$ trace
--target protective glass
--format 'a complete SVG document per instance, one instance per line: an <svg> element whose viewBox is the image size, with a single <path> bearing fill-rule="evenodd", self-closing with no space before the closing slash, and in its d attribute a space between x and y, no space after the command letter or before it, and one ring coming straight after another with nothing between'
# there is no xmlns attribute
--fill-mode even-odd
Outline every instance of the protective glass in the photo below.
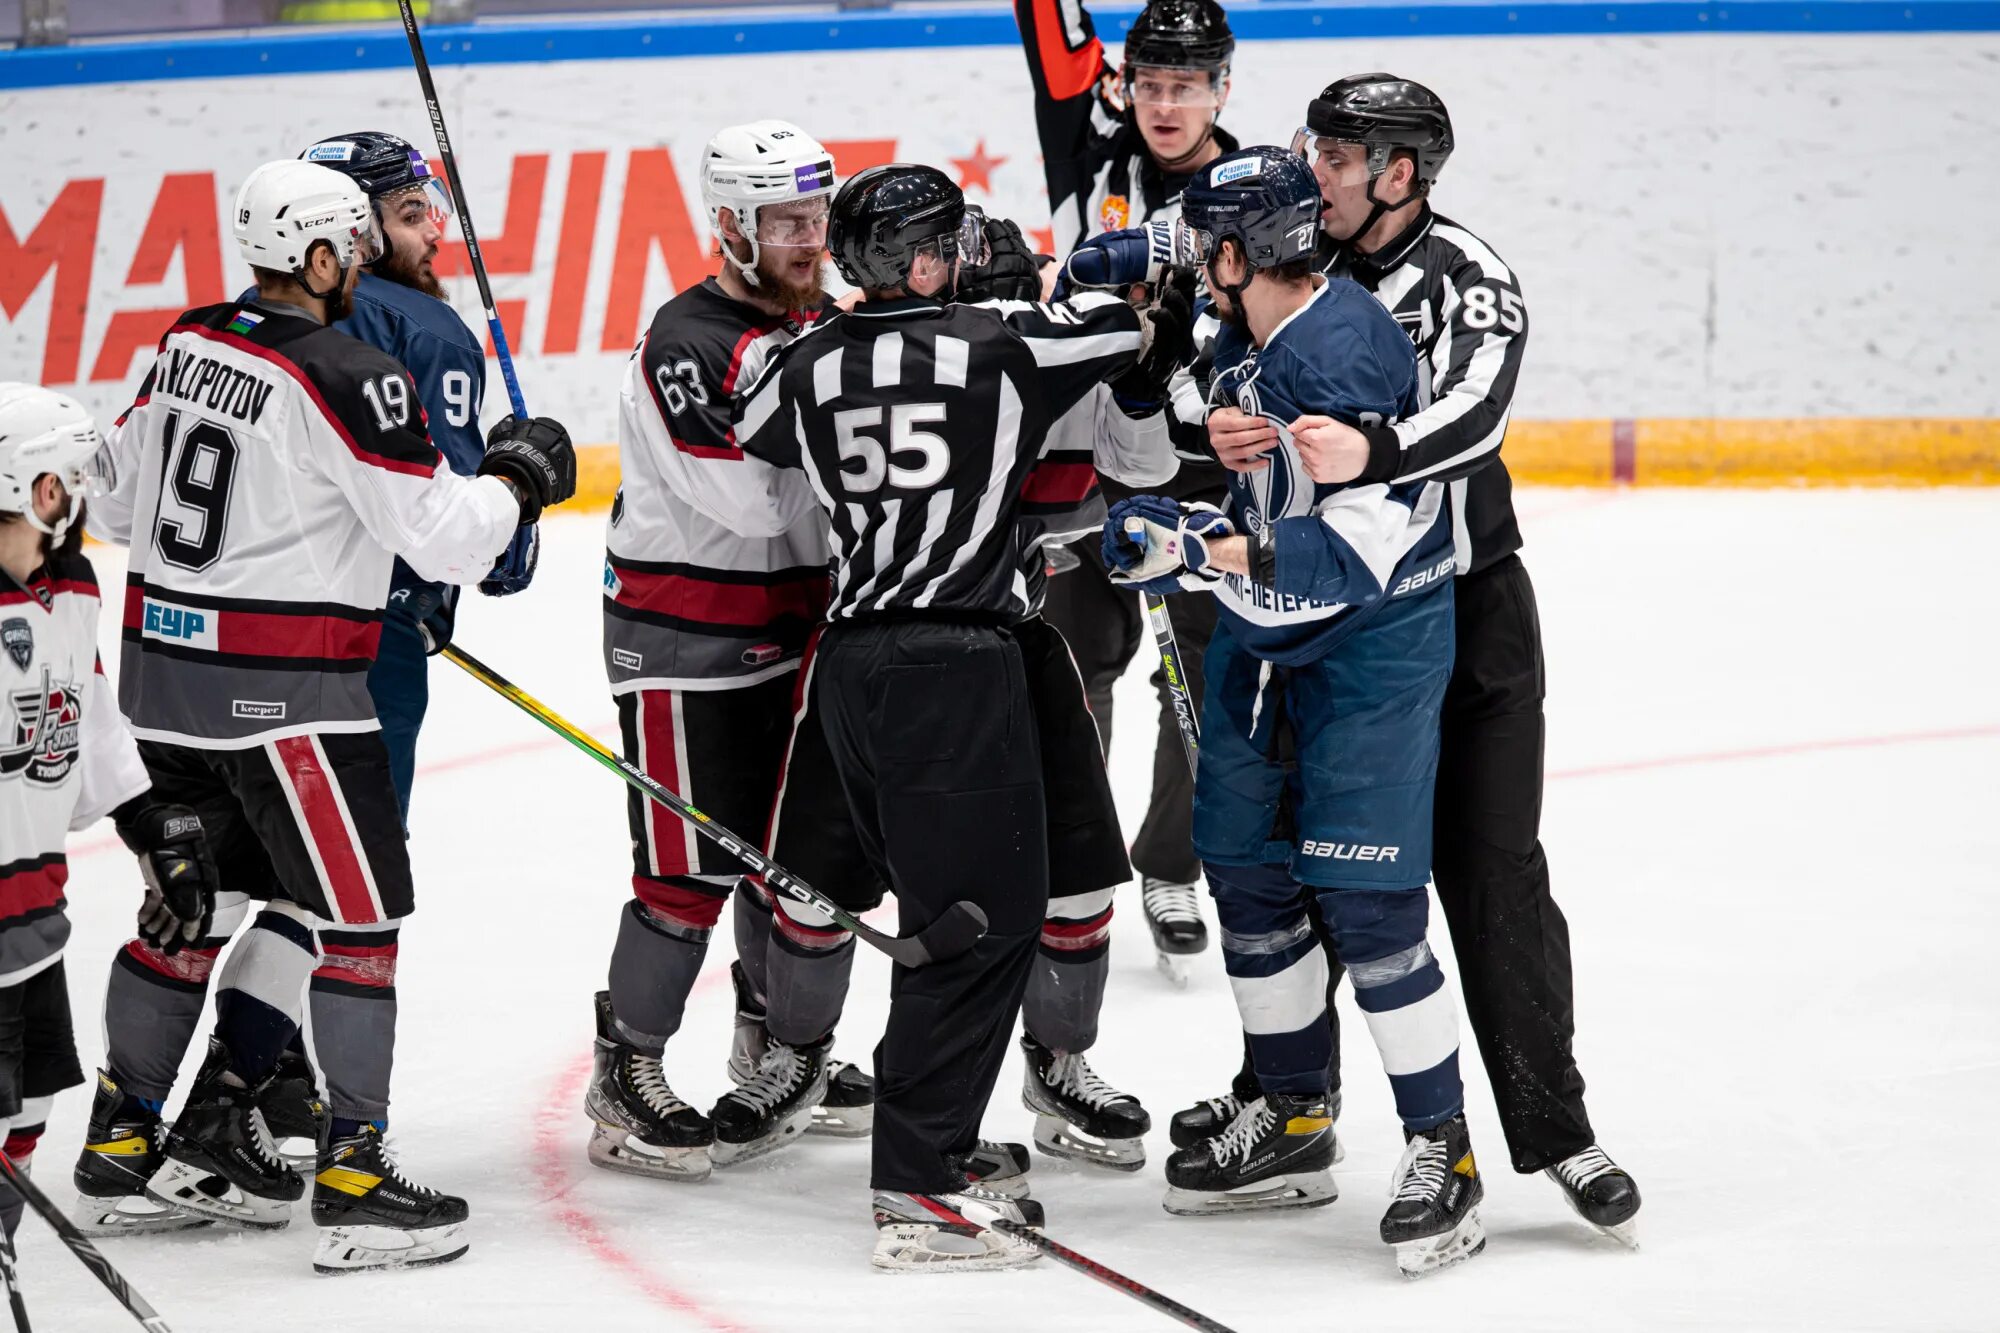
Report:
<svg viewBox="0 0 2000 1333"><path fill-rule="evenodd" d="M78 470L74 480L66 479L64 484L89 499L97 499L116 491L117 473L115 456L108 441L100 441L98 447Z"/></svg>
<svg viewBox="0 0 2000 1333"><path fill-rule="evenodd" d="M419 220L414 214L414 207L422 207L422 218L441 233L447 232L454 215L444 181L438 177L433 176L377 199L377 214L411 224Z"/></svg>
<svg viewBox="0 0 2000 1333"><path fill-rule="evenodd" d="M985 233L983 216L976 210L968 209L956 234L935 237L918 244L913 248L913 258L928 258L948 263L955 258L967 267L978 267L991 263L991 252Z"/></svg>
<svg viewBox="0 0 2000 1333"><path fill-rule="evenodd" d="M351 263L364 266L372 264L379 260L386 251L382 225L378 214L371 208L365 226L356 229L354 233L354 256Z"/></svg>
<svg viewBox="0 0 2000 1333"><path fill-rule="evenodd" d="M1187 266L1205 265L1212 256L1216 248L1216 240L1212 233L1192 226L1184 218L1173 221L1172 250L1176 261Z"/></svg>
<svg viewBox="0 0 2000 1333"><path fill-rule="evenodd" d="M1187 71L1168 71L1140 66L1131 71L1128 91L1131 99L1135 104L1214 109L1219 105L1219 90L1214 76L1197 71L1198 80L1187 79Z"/></svg>
<svg viewBox="0 0 2000 1333"><path fill-rule="evenodd" d="M1316 133L1307 127L1300 127L1294 134L1291 146L1293 152L1305 158L1309 165L1324 165L1332 170L1343 149L1350 155L1360 154L1373 174L1379 171L1368 145Z"/></svg>
<svg viewBox="0 0 2000 1333"><path fill-rule="evenodd" d="M823 249L826 243L830 206L828 199L821 197L803 205L793 205L781 214L772 208L759 209L756 220L755 238L761 246Z"/></svg>

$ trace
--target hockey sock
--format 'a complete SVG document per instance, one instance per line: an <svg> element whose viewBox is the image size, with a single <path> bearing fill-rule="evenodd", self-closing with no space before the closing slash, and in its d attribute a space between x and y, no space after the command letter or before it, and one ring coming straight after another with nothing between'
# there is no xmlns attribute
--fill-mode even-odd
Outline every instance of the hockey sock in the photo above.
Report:
<svg viewBox="0 0 2000 1333"><path fill-rule="evenodd" d="M752 995L761 1002L768 995L766 958L772 929L772 903L768 890L747 875L741 880L733 897L732 916L737 956Z"/></svg>
<svg viewBox="0 0 2000 1333"><path fill-rule="evenodd" d="M318 960L313 932L304 909L288 902L274 901L256 916L249 931L223 967L217 1002L217 1034L228 1052L228 1070L247 1086L255 1087L270 1074L300 1023L306 981Z"/></svg>
<svg viewBox="0 0 2000 1333"><path fill-rule="evenodd" d="M1109 968L1108 949L1114 888L1050 899L1023 1005L1023 1022L1028 1033L1045 1048L1070 1053L1087 1051L1096 1041Z"/></svg>
<svg viewBox="0 0 2000 1333"><path fill-rule="evenodd" d="M9 1120L0 1121L0 1137L4 1137L4 1151L17 1168L25 1172L31 1170L32 1156L44 1130L53 1101L50 1095L23 1099L18 1113ZM0 1181L0 1228L11 1243L24 1211L24 1199L9 1185Z"/></svg>
<svg viewBox="0 0 2000 1333"><path fill-rule="evenodd" d="M1223 866L1210 863L1204 866L1216 902L1224 961L1261 1088L1268 1093L1320 1094L1326 1092L1331 1054L1331 1034L1326 1008L1327 960L1308 918L1305 892L1284 865Z"/></svg>
<svg viewBox="0 0 2000 1333"><path fill-rule="evenodd" d="M400 920L362 926L321 927L318 935L323 957L309 984L314 1054L338 1137L351 1136L366 1121L386 1122L397 1016L396 981Z"/></svg>
<svg viewBox="0 0 2000 1333"><path fill-rule="evenodd" d="M1441 969L1426 941L1428 894L1422 886L1401 890L1335 890L1321 892L1322 907L1393 1089L1399 1116L1410 1130L1427 1130L1461 1112L1465 1103L1458 1063L1457 1012Z"/></svg>
<svg viewBox="0 0 2000 1333"><path fill-rule="evenodd" d="M608 976L615 1026L620 1038L649 1055L658 1055L682 1022L686 1000L697 977L721 909L737 881L735 876L682 876L668 879L634 876L637 898L622 910Z"/></svg>
<svg viewBox="0 0 2000 1333"><path fill-rule="evenodd" d="M775 900L770 937L766 950L766 1029L773 1038L793 1046L810 1045L824 1038L838 1024L849 989L856 939L818 910L784 897Z"/></svg>
<svg viewBox="0 0 2000 1333"><path fill-rule="evenodd" d="M141 939L132 939L116 955L110 970L104 1013L107 1042L107 1066L116 1073L116 1081L129 1098L156 1114L171 1091L182 1061L200 1023L210 978L222 947L247 915L247 897L241 893L218 893L209 935L169 957Z"/></svg>

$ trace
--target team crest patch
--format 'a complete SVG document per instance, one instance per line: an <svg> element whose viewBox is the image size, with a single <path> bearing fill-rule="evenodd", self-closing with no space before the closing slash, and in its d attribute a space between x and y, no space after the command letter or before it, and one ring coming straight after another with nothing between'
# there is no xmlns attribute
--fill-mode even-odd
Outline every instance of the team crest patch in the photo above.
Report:
<svg viewBox="0 0 2000 1333"><path fill-rule="evenodd" d="M1101 225L1107 230L1118 230L1126 227L1130 216L1130 207L1128 198L1123 195L1110 195L1104 199L1100 212Z"/></svg>
<svg viewBox="0 0 2000 1333"><path fill-rule="evenodd" d="M0 622L0 645L4 645L7 654L21 671L27 670L32 660L34 651L32 628L26 619L16 617Z"/></svg>
<svg viewBox="0 0 2000 1333"><path fill-rule="evenodd" d="M20 776L27 781L45 785L61 784L75 765L79 751L81 697L76 685L53 681L45 667L40 686L10 691L7 698L13 715L0 750L0 780Z"/></svg>

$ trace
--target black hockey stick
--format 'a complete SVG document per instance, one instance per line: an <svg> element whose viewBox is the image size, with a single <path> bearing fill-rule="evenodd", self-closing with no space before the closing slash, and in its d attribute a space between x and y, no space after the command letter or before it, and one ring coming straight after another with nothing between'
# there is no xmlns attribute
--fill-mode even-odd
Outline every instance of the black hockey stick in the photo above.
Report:
<svg viewBox="0 0 2000 1333"><path fill-rule="evenodd" d="M623 777L626 782L673 812L762 877L769 887L832 918L834 922L904 966L915 967L964 954L985 934L988 923L983 909L965 900L951 904L937 919L911 937L895 937L877 931L805 883L655 779L456 646L447 646L441 654L550 729Z"/></svg>
<svg viewBox="0 0 2000 1333"><path fill-rule="evenodd" d="M411 0L399 0L401 16L426 104L457 217L513 411L516 417L525 421L528 415L474 230L456 162L426 56L423 49Z"/></svg>
<svg viewBox="0 0 2000 1333"><path fill-rule="evenodd" d="M150 1333L170 1333L167 1323L57 1207L4 1152L0 1152L0 1173L34 1211L55 1230L58 1236L78 1258L111 1292L121 1305Z"/></svg>
<svg viewBox="0 0 2000 1333"><path fill-rule="evenodd" d="M1198 770L1199 744L1199 725L1173 626L1169 617L1166 599L1162 594L1141 592L1141 602L1161 659L1162 670L1168 685L1184 749L1191 773Z"/></svg>
<svg viewBox="0 0 2000 1333"><path fill-rule="evenodd" d="M19 1285L15 1251L10 1238L0 1238L0 1276L4 1276L15 1327L18 1333L31 1333L31 1326L23 1294Z"/></svg>
<svg viewBox="0 0 2000 1333"><path fill-rule="evenodd" d="M1034 1247L1068 1267L1120 1292L1185 1326L1208 1333L1235 1333L1229 1327L1083 1255L1029 1227L1023 1226L990 1210L976 1208L955 1214L966 1224L995 1231Z"/></svg>

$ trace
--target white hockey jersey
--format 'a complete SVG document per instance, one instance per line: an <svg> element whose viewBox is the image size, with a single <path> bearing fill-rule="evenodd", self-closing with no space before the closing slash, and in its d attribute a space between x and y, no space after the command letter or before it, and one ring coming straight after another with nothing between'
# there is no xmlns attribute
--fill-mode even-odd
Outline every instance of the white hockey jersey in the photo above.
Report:
<svg viewBox="0 0 2000 1333"><path fill-rule="evenodd" d="M167 333L135 403L109 434L119 475L116 490L90 508L92 535L131 546L123 625L120 703L138 737L203 748L237 748L311 732L372 730L378 726L367 686L395 554L426 580L467 584L484 576L519 526L519 503L497 477L461 477L442 464L408 373L390 357L287 306L252 302L189 310Z"/></svg>
<svg viewBox="0 0 2000 1333"><path fill-rule="evenodd" d="M20 983L58 960L67 939L65 835L94 822L151 786L135 743L119 713L98 659L97 634L100 594L93 570L81 556L57 557L24 586L0 572L0 682L4 682L4 720L0 720L0 988Z"/></svg>

